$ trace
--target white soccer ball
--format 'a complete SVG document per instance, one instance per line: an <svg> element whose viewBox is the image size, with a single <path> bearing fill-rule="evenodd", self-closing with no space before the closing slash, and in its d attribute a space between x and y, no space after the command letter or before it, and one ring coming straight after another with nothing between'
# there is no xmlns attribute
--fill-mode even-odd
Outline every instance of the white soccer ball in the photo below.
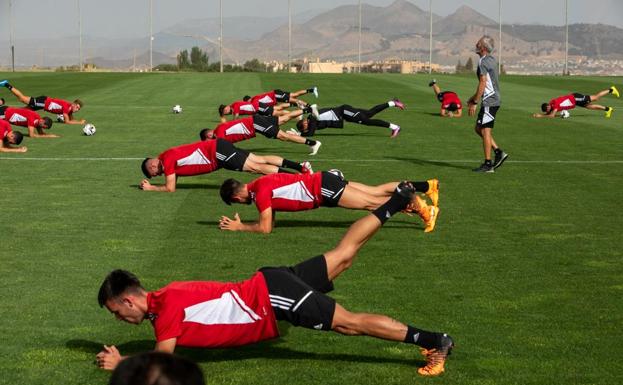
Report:
<svg viewBox="0 0 623 385"><path fill-rule="evenodd" d="M62 114L58 114L57 117L57 122L62 123L64 123L64 115Z"/></svg>
<svg viewBox="0 0 623 385"><path fill-rule="evenodd" d="M564 119L566 119L570 117L570 112L568 110L564 110L560 112L560 117Z"/></svg>
<svg viewBox="0 0 623 385"><path fill-rule="evenodd" d="M96 129L94 125L89 123L83 127L83 133L88 136L91 136L95 134L96 133Z"/></svg>
<svg viewBox="0 0 623 385"><path fill-rule="evenodd" d="M172 108L172 112L176 114L182 113L182 107L180 105L176 105Z"/></svg>

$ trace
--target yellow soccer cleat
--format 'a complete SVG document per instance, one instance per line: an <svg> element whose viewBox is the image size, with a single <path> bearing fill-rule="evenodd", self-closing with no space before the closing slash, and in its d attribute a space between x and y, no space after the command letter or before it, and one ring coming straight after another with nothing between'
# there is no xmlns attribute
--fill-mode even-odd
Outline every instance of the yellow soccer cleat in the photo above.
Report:
<svg viewBox="0 0 623 385"><path fill-rule="evenodd" d="M435 227L437 218L439 214L440 211L438 207L434 206L428 206L428 218L429 219L425 220L426 226L424 230L425 234L433 231Z"/></svg>
<svg viewBox="0 0 623 385"><path fill-rule="evenodd" d="M614 85L610 87L611 92L615 97L619 98L620 96L620 94L617 88Z"/></svg>
<svg viewBox="0 0 623 385"><path fill-rule="evenodd" d="M429 189L428 190L425 194L431 199L432 203L434 206L438 206L439 192L439 181L436 179L432 179L427 181L429 185Z"/></svg>
<svg viewBox="0 0 623 385"><path fill-rule="evenodd" d="M613 108L612 107L608 107L608 108L605 112L605 116L606 118L610 118L612 114L613 110Z"/></svg>
<svg viewBox="0 0 623 385"><path fill-rule="evenodd" d="M421 352L426 359L426 365L418 369L418 373L423 376L437 376L441 374L445 371L445 363L454 345L452 338L446 334L443 334L441 345L439 347L430 349L421 349Z"/></svg>

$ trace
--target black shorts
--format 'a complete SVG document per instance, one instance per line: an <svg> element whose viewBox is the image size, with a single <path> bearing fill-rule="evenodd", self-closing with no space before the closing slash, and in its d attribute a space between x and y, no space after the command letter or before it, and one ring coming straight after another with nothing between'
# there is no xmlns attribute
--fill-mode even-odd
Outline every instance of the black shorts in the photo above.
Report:
<svg viewBox="0 0 623 385"><path fill-rule="evenodd" d="M439 102L443 102L443 98L446 93L446 91L443 91L437 94L437 98Z"/></svg>
<svg viewBox="0 0 623 385"><path fill-rule="evenodd" d="M290 99L290 92L284 91L279 89L275 89L274 92L276 101L282 103L289 103Z"/></svg>
<svg viewBox="0 0 623 385"><path fill-rule="evenodd" d="M5 112L8 107L9 106L0 106L0 119L4 119Z"/></svg>
<svg viewBox="0 0 623 385"><path fill-rule="evenodd" d="M586 95L578 93L573 93L575 100L576 106L585 107L589 104L591 103L591 99L590 95Z"/></svg>
<svg viewBox="0 0 623 385"><path fill-rule="evenodd" d="M325 294L333 290L333 284L328 278L325 256L321 255L312 258L290 267L264 267L259 270L264 276L267 286L272 307L277 320L285 320L296 326L301 326L306 328L327 331L331 329L336 304L335 300Z"/></svg>
<svg viewBox="0 0 623 385"><path fill-rule="evenodd" d="M37 97L32 97L30 98L28 103L28 107L33 110L39 110L44 108L45 102L48 98L47 96L39 96Z"/></svg>
<svg viewBox="0 0 623 385"><path fill-rule="evenodd" d="M243 171L243 167L249 155L249 152L235 147L233 144L226 140L219 138L218 137L216 145L216 155L218 166L229 170L238 171Z"/></svg>
<svg viewBox="0 0 623 385"><path fill-rule="evenodd" d="M259 106L257 114L259 115L266 116L272 116L274 111L274 107L264 103L259 103Z"/></svg>
<svg viewBox="0 0 623 385"><path fill-rule="evenodd" d="M342 178L335 174L327 171L322 171L321 180L321 193L323 200L321 206L330 207L336 207L343 193L348 182Z"/></svg>
<svg viewBox="0 0 623 385"><path fill-rule="evenodd" d="M483 128L493 128L494 126L496 115L500 107L498 106L481 106L477 119L477 126Z"/></svg>
<svg viewBox="0 0 623 385"><path fill-rule="evenodd" d="M279 132L278 118L271 116L266 116L255 114L257 115L253 115L253 122L255 131L263 135L268 138L272 139L276 138Z"/></svg>

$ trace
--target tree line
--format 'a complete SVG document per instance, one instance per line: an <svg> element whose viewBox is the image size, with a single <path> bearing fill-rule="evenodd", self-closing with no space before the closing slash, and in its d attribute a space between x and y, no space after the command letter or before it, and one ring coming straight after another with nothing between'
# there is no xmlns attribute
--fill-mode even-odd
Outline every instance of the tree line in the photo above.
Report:
<svg viewBox="0 0 623 385"><path fill-rule="evenodd" d="M192 46L190 52L186 49L179 52L176 59L176 64L161 64L155 67L154 70L165 71L214 72L220 72L220 62L216 62L210 63L208 54L196 46ZM223 72L266 72L268 67L257 59L247 60L243 65L223 64Z"/></svg>

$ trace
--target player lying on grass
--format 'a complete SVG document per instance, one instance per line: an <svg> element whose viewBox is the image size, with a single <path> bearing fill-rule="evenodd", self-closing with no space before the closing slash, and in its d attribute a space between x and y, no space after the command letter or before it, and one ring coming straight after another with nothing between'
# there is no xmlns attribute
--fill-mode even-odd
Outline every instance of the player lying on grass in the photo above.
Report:
<svg viewBox="0 0 623 385"><path fill-rule="evenodd" d="M225 348L246 345L279 337L277 321L281 320L313 330L332 331L349 336L362 335L420 346L427 363L417 371L423 376L434 376L443 373L445 362L454 345L451 337L444 333L426 331L379 314L350 312L327 295L333 288L333 282L352 265L359 250L381 227L395 213L406 209L415 195L415 187L404 181L383 205L368 215L353 223L334 249L290 267L263 267L249 279L238 283L206 281L173 282L158 290L149 292L144 289L136 275L124 270L113 270L104 280L98 293L98 302L119 320L136 325L148 319L153 326L156 339L155 351L172 353L177 346L209 348ZM124 358L115 346L104 346L104 350L95 357L100 368L113 370Z"/></svg>
<svg viewBox="0 0 623 385"><path fill-rule="evenodd" d="M219 226L222 230L268 233L272 231L275 212L280 211L301 211L325 207L340 207L361 210L375 210L385 202L397 186L399 182L391 182L376 186L371 186L352 181L346 181L339 170L332 170L303 175L283 174L266 175L246 184L233 179L225 180L220 189L220 195L225 203L255 204L259 213L259 221L251 223L243 223L237 212L232 220L225 216L221 217ZM425 224L425 232L431 232L434 228L439 211L438 206L438 181L435 179L421 182L411 182L417 192L427 194L434 203L430 206L416 194L408 211L417 213Z"/></svg>
<svg viewBox="0 0 623 385"><path fill-rule="evenodd" d="M370 126L376 126L390 128L392 138L398 136L400 130L400 126L383 120L376 119L372 119L375 115L389 107L396 107L404 110L404 105L398 98L385 103L375 106L368 110L353 107L349 105L343 105L335 107L318 109L318 117L311 115L306 119L297 122L297 128L301 136L313 136L317 130L328 128L343 128L344 121Z"/></svg>
<svg viewBox="0 0 623 385"><path fill-rule="evenodd" d="M440 115L443 117L458 118L462 116L462 105L461 101L456 93L451 91L442 91L437 84L437 82L434 78L428 85L432 88L437 98L441 105Z"/></svg>
<svg viewBox="0 0 623 385"><path fill-rule="evenodd" d="M532 117L539 118L551 118L555 117L557 112L574 109L577 106L586 108L592 110L600 110L605 111L605 117L610 118L614 108L595 104L593 103L602 97L608 94L613 94L617 99L620 95L619 92L615 86L611 86L610 88L599 92L594 95L586 95L578 93L573 93L568 95L564 95L553 99L548 103L544 103L540 106L543 113L544 114L534 113Z"/></svg>
<svg viewBox="0 0 623 385"><path fill-rule="evenodd" d="M298 163L273 155L259 156L244 150L237 148L231 143L222 139L215 139L178 146L168 149L155 158L146 158L141 165L142 172L149 179L155 176L165 174L165 185L152 185L147 178L140 183L139 188L146 191L175 192L177 183L177 176L192 176L210 173L218 169L223 168L230 170L266 174L285 172L281 167L295 170L299 172L312 172L309 162Z"/></svg>
<svg viewBox="0 0 623 385"><path fill-rule="evenodd" d="M259 114L267 116L280 116L286 113L286 109L291 106L298 106L302 108L309 105L304 101L297 99L298 96L311 92L318 96L317 88L315 87L306 90L302 90L292 93L287 91L275 90L257 95L253 96L244 96L242 100L234 102L228 105L221 104L218 109L222 123L227 121L226 115L233 115L233 119L237 119L241 115L248 115Z"/></svg>
<svg viewBox="0 0 623 385"><path fill-rule="evenodd" d="M4 120L14 125L28 128L29 137L34 138L44 137L45 138L58 138L59 136L55 134L48 134L44 132L44 129L51 129L53 122L49 117L42 118L39 114L29 109L9 107L7 106L0 106L0 120Z"/></svg>
<svg viewBox="0 0 623 385"><path fill-rule="evenodd" d="M303 144L309 146L311 151L309 155L316 155L322 142L309 139L287 132L280 130L279 126L286 123L291 119L299 117L305 112L311 112L311 107L307 107L302 110L293 111L279 117L255 115L254 116L222 123L214 129L203 129L200 133L201 140L220 138L224 139L232 143L254 138L257 132L270 139L277 139L288 142Z"/></svg>
<svg viewBox="0 0 623 385"><path fill-rule="evenodd" d="M4 86L10 90L17 98L21 102L25 104L29 108L36 111L42 109L47 112L55 114L59 116L59 121L68 124L83 124L87 121L83 119L79 120L73 120L73 114L77 112L82 108L83 104L81 100L77 99L72 102L70 102L60 99L56 99L45 96L32 97L24 95L21 91L14 87L6 80L0 81L0 86Z"/></svg>
<svg viewBox="0 0 623 385"><path fill-rule="evenodd" d="M0 120L0 152L21 152L19 153L27 152L27 147L25 146L19 147L18 145L22 142L23 138L23 134L17 131L13 131L11 125L7 122L3 120Z"/></svg>

